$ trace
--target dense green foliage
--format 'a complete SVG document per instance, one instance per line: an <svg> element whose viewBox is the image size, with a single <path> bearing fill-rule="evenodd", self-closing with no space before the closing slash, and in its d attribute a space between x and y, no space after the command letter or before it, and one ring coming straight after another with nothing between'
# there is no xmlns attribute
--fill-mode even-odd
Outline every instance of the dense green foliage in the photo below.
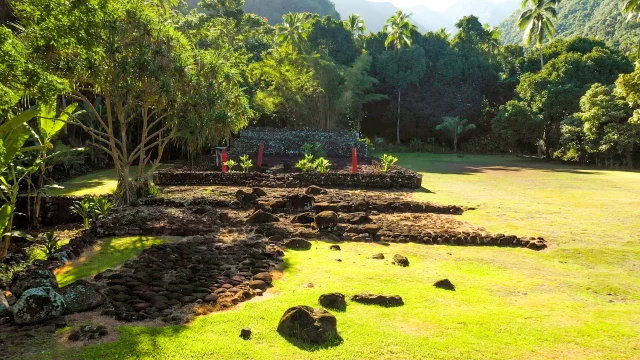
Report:
<svg viewBox="0 0 640 360"><path fill-rule="evenodd" d="M281 22L284 14L291 13L310 13L317 14L322 17L326 16L330 16L337 20L341 17L336 10L334 4L329 0L245 0L244 11L248 13L253 13L268 19L269 23L274 25Z"/></svg>
<svg viewBox="0 0 640 360"><path fill-rule="evenodd" d="M585 36L594 37L606 41L607 45L625 51L637 51L640 34L640 25L633 21L626 21L626 16L621 11L623 1L617 0L561 0L558 6L558 17L556 23L557 37L569 38L575 36ZM515 25L521 11L517 11L503 22L500 26L503 41L507 44L522 44L522 33Z"/></svg>

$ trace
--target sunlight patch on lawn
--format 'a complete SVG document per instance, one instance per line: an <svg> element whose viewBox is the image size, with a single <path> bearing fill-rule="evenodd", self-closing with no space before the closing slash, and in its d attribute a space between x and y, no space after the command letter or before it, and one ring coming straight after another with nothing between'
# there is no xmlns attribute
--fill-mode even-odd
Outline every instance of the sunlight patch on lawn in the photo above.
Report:
<svg viewBox="0 0 640 360"><path fill-rule="evenodd" d="M176 238L160 237L142 237L134 236L132 237L120 237L103 239L96 244L93 249L86 250L81 257L54 271L59 284L61 287L72 283L78 280L89 278L108 269L117 267L129 260L137 256L143 249L169 241L173 241Z"/></svg>

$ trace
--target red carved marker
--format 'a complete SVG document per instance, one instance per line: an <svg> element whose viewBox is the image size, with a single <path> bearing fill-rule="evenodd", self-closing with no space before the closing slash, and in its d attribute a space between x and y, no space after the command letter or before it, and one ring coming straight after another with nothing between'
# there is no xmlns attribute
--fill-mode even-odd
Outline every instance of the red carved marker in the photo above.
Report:
<svg viewBox="0 0 640 360"><path fill-rule="evenodd" d="M264 150L264 142L260 142L258 156L257 162L257 166L258 168L262 167L262 163Z"/></svg>
<svg viewBox="0 0 640 360"><path fill-rule="evenodd" d="M227 162L227 150L223 148L221 157L222 159L222 172L225 173L227 172L227 167L225 163Z"/></svg>
<svg viewBox="0 0 640 360"><path fill-rule="evenodd" d="M358 165L357 152L357 148L354 147L352 150L352 171L353 173L357 173L358 171Z"/></svg>

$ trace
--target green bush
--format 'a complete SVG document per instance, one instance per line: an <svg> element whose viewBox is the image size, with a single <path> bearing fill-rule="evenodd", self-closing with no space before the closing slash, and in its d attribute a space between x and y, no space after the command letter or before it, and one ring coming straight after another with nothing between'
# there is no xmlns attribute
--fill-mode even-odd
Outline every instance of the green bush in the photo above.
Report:
<svg viewBox="0 0 640 360"><path fill-rule="evenodd" d="M60 243L61 239L54 233L56 232L52 230L42 234L40 234L36 242L42 247L45 254L47 258L53 254L61 247Z"/></svg>
<svg viewBox="0 0 640 360"><path fill-rule="evenodd" d="M390 171L391 169L399 159L398 158L391 155L385 154L383 154L381 158L382 165L381 172L386 173Z"/></svg>
<svg viewBox="0 0 640 360"><path fill-rule="evenodd" d="M240 165L243 170L243 173L248 173L249 169L253 166L252 160L250 159L248 155L244 155L240 157Z"/></svg>
<svg viewBox="0 0 640 360"><path fill-rule="evenodd" d="M230 159L223 164L228 167L228 171L233 171L233 169L238 163L235 161L231 159Z"/></svg>
<svg viewBox="0 0 640 360"><path fill-rule="evenodd" d="M315 163L313 160L313 155L311 154L305 154L305 157L299 161L298 162L295 167L299 169L299 170L303 172L307 172L311 171L315 169Z"/></svg>
<svg viewBox="0 0 640 360"><path fill-rule="evenodd" d="M327 173L329 170L329 168L332 164L326 159L322 157L321 157L314 162L314 169L320 173Z"/></svg>
<svg viewBox="0 0 640 360"><path fill-rule="evenodd" d="M85 230L90 228L90 222L93 214L92 207L92 200L89 198L85 198L80 201L75 201L70 208L72 212L82 217L83 221L84 228Z"/></svg>
<svg viewBox="0 0 640 360"><path fill-rule="evenodd" d="M92 222L107 216L113 207L113 202L106 197L98 197L94 196L85 198L80 201L75 201L70 208L73 213L80 215L83 219L83 223L84 229L89 229Z"/></svg>

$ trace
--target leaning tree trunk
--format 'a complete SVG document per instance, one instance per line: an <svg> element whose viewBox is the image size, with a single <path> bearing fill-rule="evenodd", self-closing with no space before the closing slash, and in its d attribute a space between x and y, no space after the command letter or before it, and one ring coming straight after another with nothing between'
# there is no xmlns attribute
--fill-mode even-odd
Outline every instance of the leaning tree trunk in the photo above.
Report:
<svg viewBox="0 0 640 360"><path fill-rule="evenodd" d="M541 45L539 48L539 52L541 64L541 71L544 67L544 64L543 49Z"/></svg>
<svg viewBox="0 0 640 360"><path fill-rule="evenodd" d="M398 100L397 119L397 144L399 145L401 144L400 137L400 131L401 111L401 90L398 90Z"/></svg>

